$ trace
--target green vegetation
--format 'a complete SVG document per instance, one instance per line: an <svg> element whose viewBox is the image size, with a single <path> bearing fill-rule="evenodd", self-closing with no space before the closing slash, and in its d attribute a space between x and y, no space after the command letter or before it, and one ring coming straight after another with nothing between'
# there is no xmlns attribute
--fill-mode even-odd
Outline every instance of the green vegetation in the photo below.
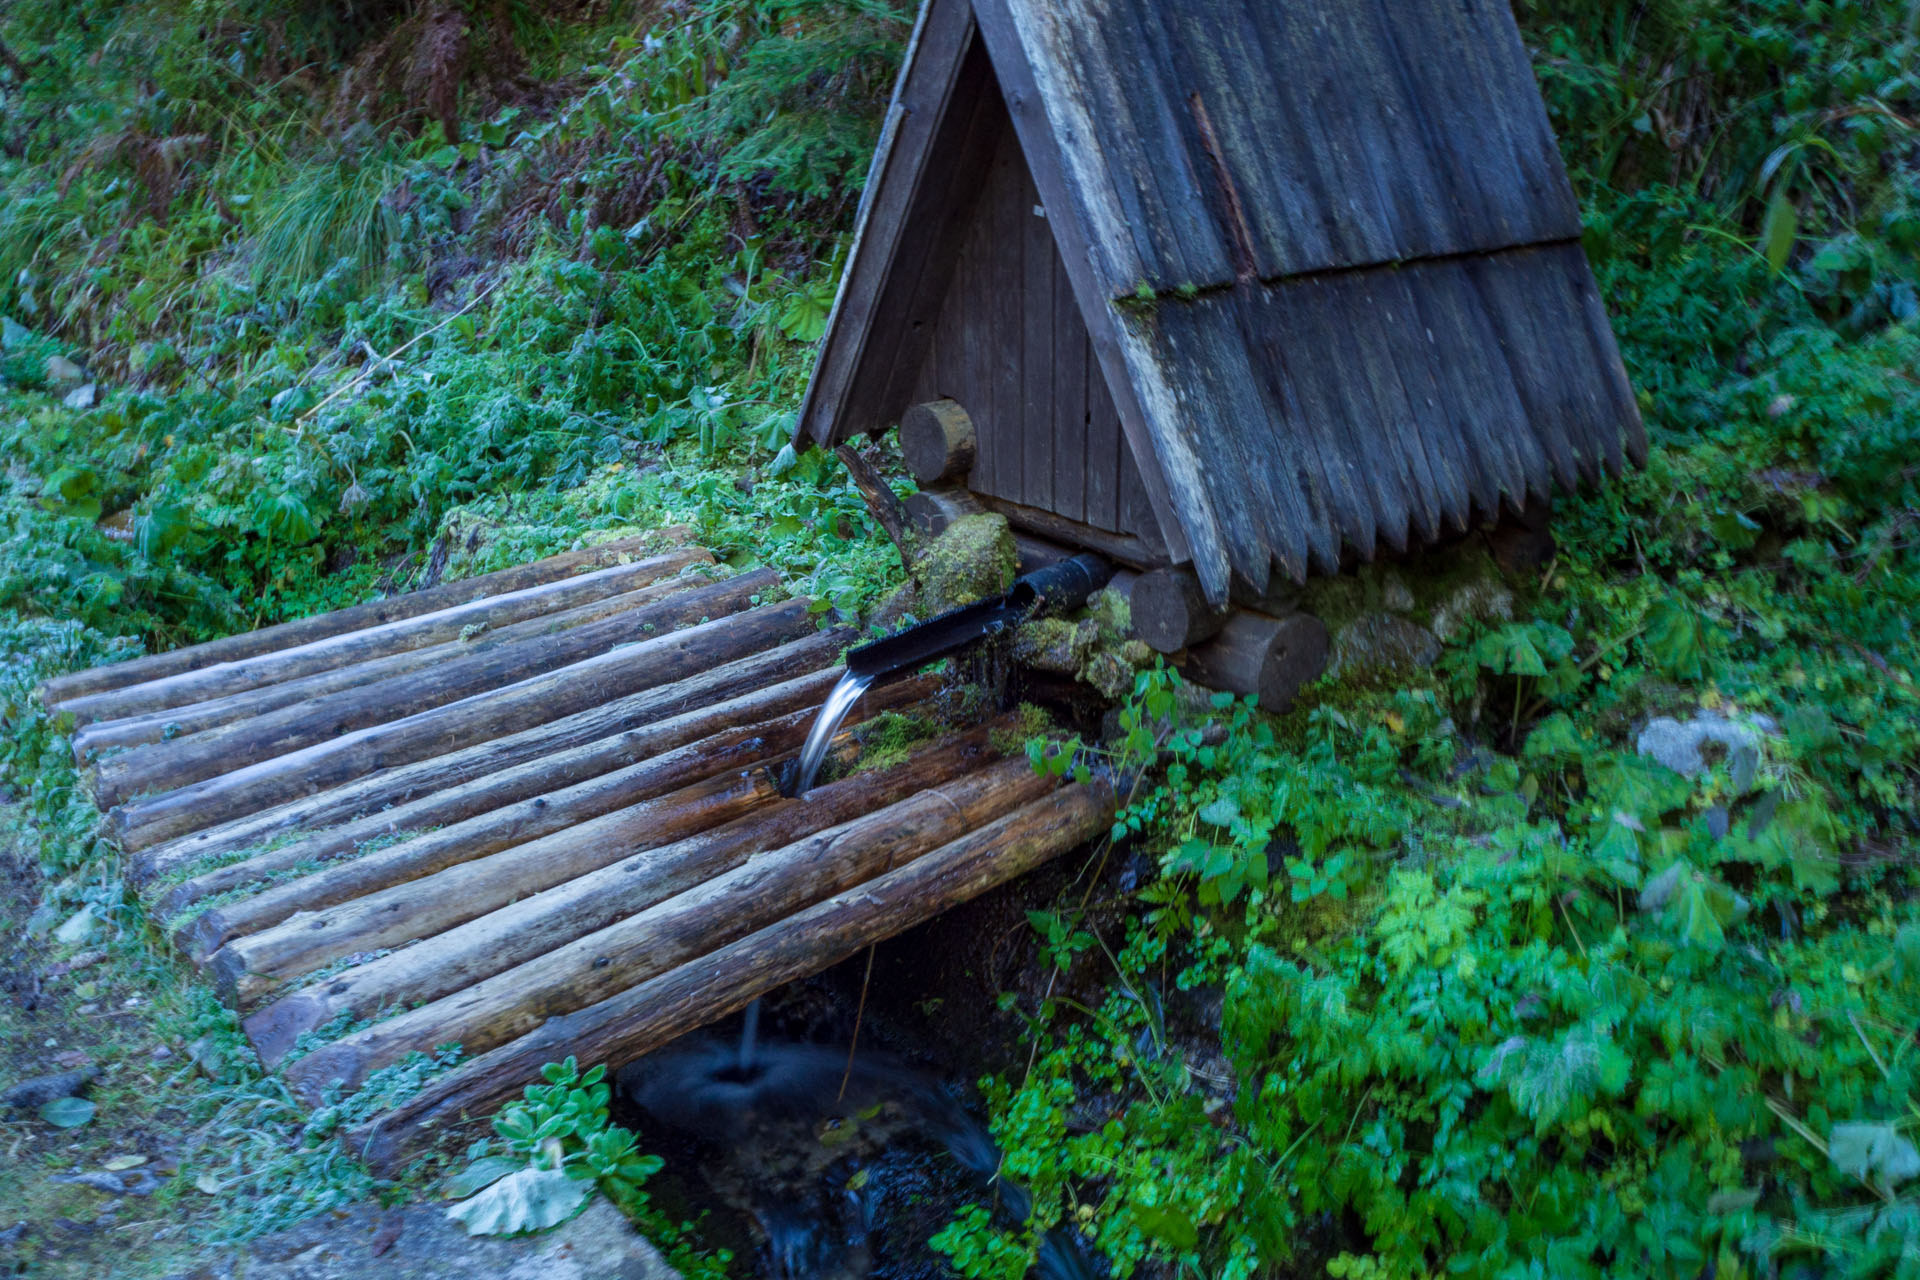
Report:
<svg viewBox="0 0 1920 1280"><path fill-rule="evenodd" d="M1431 672L1322 685L1279 722L1219 699L1210 719L1184 717L1170 676L1140 676L1119 757L1147 774L1116 830L1157 850L1161 871L1118 936L1065 935L1060 919L1036 920L1050 953L1105 972L1102 1003L1053 998L1026 1009L1037 1045L1030 1072L988 1084L1009 1175L1036 1191L1037 1223L1078 1222L1123 1275L1153 1258L1191 1274L1344 1276L1913 1275L1920 1264L1915 1038L1920 1028L1920 923L1912 856L1920 808L1920 693L1915 689L1920 431L1915 33L1911 6L1784 3L1619 5L1557 0L1520 9L1655 449L1645 470L1557 509L1558 558L1513 590L1512 617L1435 630L1448 642ZM1718 714L1753 733L1686 778L1634 750L1649 717ZM1036 1242L970 1215L937 1242L968 1275L1020 1275ZM1070 1104L1109 1096L1094 1128L1069 1125ZM1367 572L1348 595L1378 601L1385 575ZM1453 570L1432 558L1399 570L1408 580Z"/></svg>
<svg viewBox="0 0 1920 1280"><path fill-rule="evenodd" d="M1278 721L1236 704L1200 717L1163 672L1139 676L1115 761L1145 773L1118 825L1158 865L1119 924L1069 903L1033 918L1061 992L1019 1012L1033 1066L987 1088L1009 1176L1034 1192L1037 1225L1074 1224L1124 1275L1149 1265L1202 1275L1916 1275L1920 1248L1913 1041L1920 1028L1920 929L1911 858L1920 805L1920 698L1914 684L1920 514L1920 100L1914 6L1853 0L1526 0L1517 9L1588 223L1587 241L1654 443L1647 468L1558 507L1554 561L1505 585L1511 608L1451 616L1439 661L1325 683ZM773 563L824 604L864 606L893 585L896 561L831 459L782 447L839 264L905 19L874 0L700 0L673 7L430 0L355 8L242 0L20 0L1 15L0 202L0 706L17 835L45 873L38 932L91 913L62 948L106 945L101 993L156 992L99 1051L122 1066L161 1041L212 1064L101 1091L79 1155L36 1138L34 1162L104 1157L109 1124L195 1134L157 1204L206 1239L242 1239L381 1188L331 1138L453 1060L421 1055L353 1098L308 1117L253 1062L230 1017L167 956L76 785L67 738L31 702L37 679L110 656L204 638L658 524L687 522L734 564ZM1711 712L1749 735L1685 777L1635 751L1648 719ZM1019 1275L1038 1242L974 1210L938 1238L966 1274ZM599 1118L540 1168L636 1189L644 1163ZM510 1146L598 1087L570 1077L501 1121ZM1367 610L1389 593L1373 571L1345 590ZM1073 753L1036 746L1039 766L1070 773Z"/></svg>

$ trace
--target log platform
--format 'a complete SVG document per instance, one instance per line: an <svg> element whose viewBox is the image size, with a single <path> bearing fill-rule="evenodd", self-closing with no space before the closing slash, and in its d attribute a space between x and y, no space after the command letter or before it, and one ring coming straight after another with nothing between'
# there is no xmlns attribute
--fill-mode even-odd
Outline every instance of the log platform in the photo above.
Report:
<svg viewBox="0 0 1920 1280"><path fill-rule="evenodd" d="M787 598L772 572L730 574L681 530L663 530L413 594L48 681L40 698L71 719L71 742L158 923L235 1008L259 1056L308 1102L358 1086L411 1054L458 1042L465 1060L354 1137L358 1153L391 1170L437 1132L510 1099L551 1058L629 1058L936 914L1106 830L1115 805L1105 782L1060 787L994 750L994 725L967 726L862 769L858 723L885 710L933 704L943 692L938 676L908 676L870 688L833 748L845 774L793 800L779 786L855 633L820 629L807 600Z"/></svg>

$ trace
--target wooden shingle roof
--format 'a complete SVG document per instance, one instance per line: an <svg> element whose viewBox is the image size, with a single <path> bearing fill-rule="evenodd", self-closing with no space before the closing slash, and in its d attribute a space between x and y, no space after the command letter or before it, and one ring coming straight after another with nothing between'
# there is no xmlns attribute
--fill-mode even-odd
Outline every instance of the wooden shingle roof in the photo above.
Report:
<svg viewBox="0 0 1920 1280"><path fill-rule="evenodd" d="M1580 242L1581 224L1518 31L1505 0L930 0L916 36L863 209L862 227L798 431L824 444L885 425L874 414L902 409L859 390L859 352L899 338L868 333L878 297L925 269L899 246L942 242L912 221L945 215L950 205L924 195L966 157L936 155L958 67L984 47L1168 544L1220 603L1235 579L1262 592L1276 571L1294 579L1421 539L1617 470L1645 450L1639 415Z"/></svg>

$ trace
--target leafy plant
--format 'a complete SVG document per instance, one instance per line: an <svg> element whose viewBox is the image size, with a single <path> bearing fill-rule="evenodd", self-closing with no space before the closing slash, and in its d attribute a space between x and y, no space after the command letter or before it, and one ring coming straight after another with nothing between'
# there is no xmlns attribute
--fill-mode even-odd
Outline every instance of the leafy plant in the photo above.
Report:
<svg viewBox="0 0 1920 1280"><path fill-rule="evenodd" d="M455 1194L466 1197L447 1211L473 1235L510 1234L547 1229L581 1210L596 1187L631 1215L641 1211L648 1199L641 1185L663 1166L659 1157L638 1153L636 1134L610 1123L604 1064L580 1073L573 1057L542 1067L543 1084L527 1086L522 1101L501 1109L491 1123L506 1154L490 1155L491 1141L479 1140L468 1151L469 1166L450 1183Z"/></svg>

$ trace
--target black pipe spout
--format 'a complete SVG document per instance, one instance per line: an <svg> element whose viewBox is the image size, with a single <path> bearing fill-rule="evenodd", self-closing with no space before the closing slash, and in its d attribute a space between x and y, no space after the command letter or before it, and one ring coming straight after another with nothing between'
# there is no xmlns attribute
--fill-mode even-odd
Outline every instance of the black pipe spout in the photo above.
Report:
<svg viewBox="0 0 1920 1280"><path fill-rule="evenodd" d="M845 667L849 675L870 681L919 667L1003 632L1039 613L1077 609L1112 577L1113 569L1103 558L1082 553L1020 577L1005 595L959 608L898 633L848 650Z"/></svg>

